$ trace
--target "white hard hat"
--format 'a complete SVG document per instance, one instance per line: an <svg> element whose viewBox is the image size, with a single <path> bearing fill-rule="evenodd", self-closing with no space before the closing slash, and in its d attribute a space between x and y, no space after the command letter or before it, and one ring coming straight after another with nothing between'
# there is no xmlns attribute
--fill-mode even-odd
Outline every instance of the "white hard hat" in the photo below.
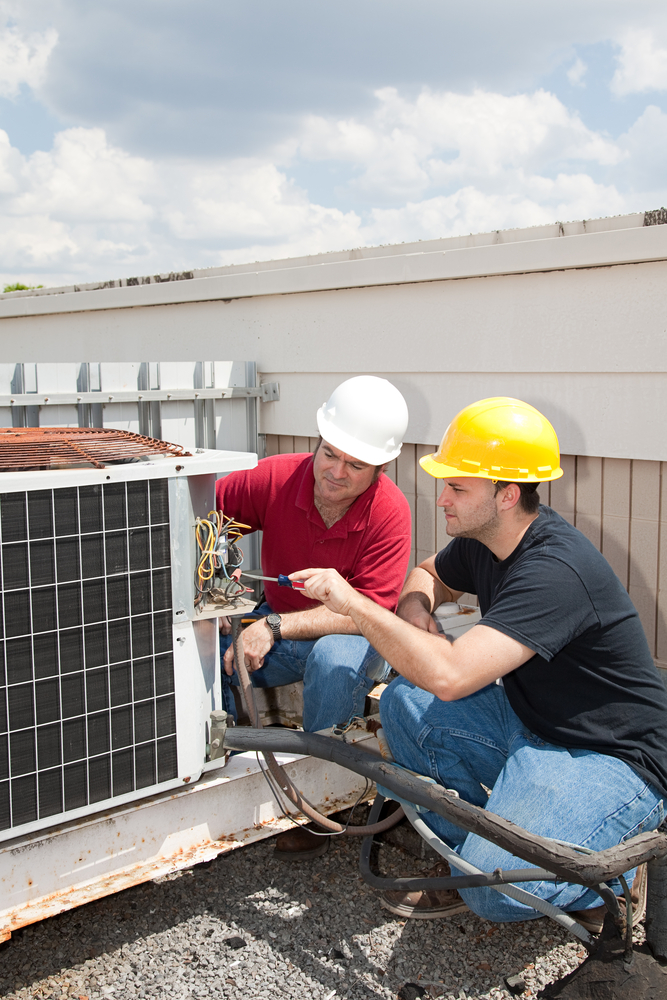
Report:
<svg viewBox="0 0 667 1000"><path fill-rule="evenodd" d="M373 376L361 375L347 380L336 388L327 402L322 405L317 414L318 429L323 439L334 447L359 460L374 465L381 465L395 459L399 454L408 423L408 409L405 401L398 389L387 380Z"/></svg>

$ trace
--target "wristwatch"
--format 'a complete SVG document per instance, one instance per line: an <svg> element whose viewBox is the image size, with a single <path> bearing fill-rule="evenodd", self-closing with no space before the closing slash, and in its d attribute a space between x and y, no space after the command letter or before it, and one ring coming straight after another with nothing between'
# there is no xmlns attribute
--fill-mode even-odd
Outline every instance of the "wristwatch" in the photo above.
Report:
<svg viewBox="0 0 667 1000"><path fill-rule="evenodd" d="M282 639L280 627L282 619L280 615L274 612L273 612L267 616L265 620L273 635L274 641L277 641Z"/></svg>

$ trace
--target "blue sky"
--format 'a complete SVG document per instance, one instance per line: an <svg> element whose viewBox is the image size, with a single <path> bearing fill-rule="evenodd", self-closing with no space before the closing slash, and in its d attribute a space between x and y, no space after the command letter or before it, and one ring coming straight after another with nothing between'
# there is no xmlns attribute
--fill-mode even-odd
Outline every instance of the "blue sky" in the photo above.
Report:
<svg viewBox="0 0 667 1000"><path fill-rule="evenodd" d="M639 211L667 203L667 10L663 0L566 0L537 4L532 0L337 0L336 5L293 0L189 0L112 0L104 4L81 0L0 0L0 280L52 285L280 257Z"/></svg>

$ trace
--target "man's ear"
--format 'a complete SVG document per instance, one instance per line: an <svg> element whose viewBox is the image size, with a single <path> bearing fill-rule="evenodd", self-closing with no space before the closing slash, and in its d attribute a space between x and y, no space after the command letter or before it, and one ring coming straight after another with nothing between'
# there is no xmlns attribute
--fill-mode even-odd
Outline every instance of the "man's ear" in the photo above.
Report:
<svg viewBox="0 0 667 1000"><path fill-rule="evenodd" d="M498 495L501 503L501 509L509 510L515 507L521 499L521 491L519 485L515 483L508 483L508 485L500 490Z"/></svg>

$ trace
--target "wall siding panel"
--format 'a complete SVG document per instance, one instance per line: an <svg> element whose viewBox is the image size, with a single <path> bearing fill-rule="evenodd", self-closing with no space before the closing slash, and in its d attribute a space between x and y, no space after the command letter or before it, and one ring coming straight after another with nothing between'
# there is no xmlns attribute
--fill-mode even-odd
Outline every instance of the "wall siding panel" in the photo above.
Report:
<svg viewBox="0 0 667 1000"><path fill-rule="evenodd" d="M579 456L576 462L576 510L575 525L592 543L599 551L601 547L602 529L602 459L593 457Z"/></svg>

